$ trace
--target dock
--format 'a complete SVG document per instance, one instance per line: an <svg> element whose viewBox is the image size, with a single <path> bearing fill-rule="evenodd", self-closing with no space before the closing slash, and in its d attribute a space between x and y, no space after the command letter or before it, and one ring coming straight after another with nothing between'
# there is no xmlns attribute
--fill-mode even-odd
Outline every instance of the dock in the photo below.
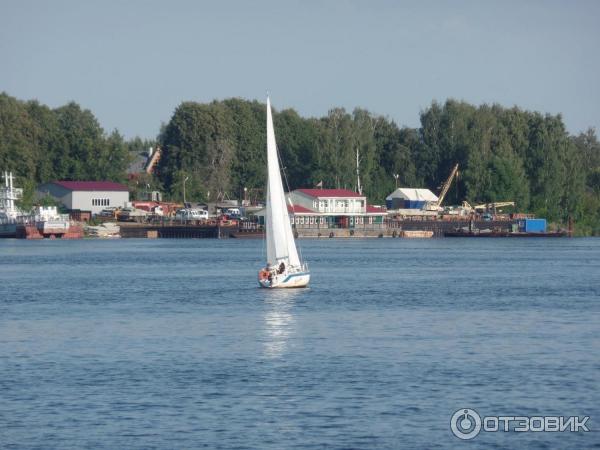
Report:
<svg viewBox="0 0 600 450"><path fill-rule="evenodd" d="M230 238L232 234L238 231L238 226L203 225L187 224L143 224L124 222L119 222L120 228L120 233L122 238L169 238L173 239L192 238L202 238L225 239Z"/></svg>
<svg viewBox="0 0 600 450"><path fill-rule="evenodd" d="M349 228L343 227L330 227L317 225L293 226L295 238L419 238L442 237L458 228L469 226L469 220L411 220L387 220L384 224L372 225L363 225ZM119 222L121 229L121 238L173 238L260 239L264 239L264 229L260 224L246 222L240 225L232 225L226 226L210 224L194 223L183 224L175 223L143 224L127 222ZM496 221L474 221L475 226L494 230L501 233L509 233L512 229L515 221L500 220Z"/></svg>

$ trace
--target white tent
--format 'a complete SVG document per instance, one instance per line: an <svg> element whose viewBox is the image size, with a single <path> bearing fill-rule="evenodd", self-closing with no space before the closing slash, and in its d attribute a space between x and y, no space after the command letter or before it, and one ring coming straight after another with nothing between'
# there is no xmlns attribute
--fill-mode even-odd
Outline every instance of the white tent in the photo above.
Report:
<svg viewBox="0 0 600 450"><path fill-rule="evenodd" d="M399 188L386 197L386 201L391 201L394 199L399 199L416 202L435 202L439 198L428 189L412 188Z"/></svg>

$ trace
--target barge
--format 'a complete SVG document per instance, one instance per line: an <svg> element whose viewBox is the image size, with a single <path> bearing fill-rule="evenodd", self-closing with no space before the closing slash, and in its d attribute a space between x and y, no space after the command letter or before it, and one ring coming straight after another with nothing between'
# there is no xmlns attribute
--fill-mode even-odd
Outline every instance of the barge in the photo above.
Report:
<svg viewBox="0 0 600 450"><path fill-rule="evenodd" d="M569 234L565 231L535 232L514 232L487 230L477 230L473 231L457 230L443 233L445 237L473 237L482 238L523 237L564 237Z"/></svg>
<svg viewBox="0 0 600 450"><path fill-rule="evenodd" d="M473 222L470 222L468 227L456 228L452 230L444 232L444 237L468 237L491 238L498 238L535 237L564 237L569 235L569 232L563 230L553 231L548 231L545 219L528 218L519 220L514 224L510 230L495 228L489 228L483 229L477 228Z"/></svg>

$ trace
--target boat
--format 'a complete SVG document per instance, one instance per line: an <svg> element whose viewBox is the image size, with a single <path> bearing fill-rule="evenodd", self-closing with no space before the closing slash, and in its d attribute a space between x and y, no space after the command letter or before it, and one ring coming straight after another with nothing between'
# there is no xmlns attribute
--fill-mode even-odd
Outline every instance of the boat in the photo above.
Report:
<svg viewBox="0 0 600 450"><path fill-rule="evenodd" d="M468 227L456 228L453 231L444 231L444 237L475 237L480 238L527 237L563 237L569 234L563 230L553 231L545 231L545 220L544 223L543 231L521 231L513 230L491 229L480 229L475 227L473 222L471 221Z"/></svg>
<svg viewBox="0 0 600 450"><path fill-rule="evenodd" d="M267 169L268 176L266 202L266 230L265 235L267 262L266 266L259 271L258 278L259 285L264 288L297 288L306 287L311 279L307 264L301 260L295 242L294 236L289 217L285 194L284 193L271 111L270 99L267 95Z"/></svg>
<svg viewBox="0 0 600 450"><path fill-rule="evenodd" d="M71 224L68 215L60 214L56 206L36 206L31 212L23 212L17 207L16 202L23 197L23 189L13 187L13 173L4 171L4 185L0 187L0 237L32 239L54 238L73 239L82 237L83 233L81 227Z"/></svg>
<svg viewBox="0 0 600 450"><path fill-rule="evenodd" d="M18 217L20 216L20 212L16 206L16 203L22 196L24 190L13 187L13 174L5 171L3 174L4 185L0 187L0 237L16 237L17 224L19 223Z"/></svg>

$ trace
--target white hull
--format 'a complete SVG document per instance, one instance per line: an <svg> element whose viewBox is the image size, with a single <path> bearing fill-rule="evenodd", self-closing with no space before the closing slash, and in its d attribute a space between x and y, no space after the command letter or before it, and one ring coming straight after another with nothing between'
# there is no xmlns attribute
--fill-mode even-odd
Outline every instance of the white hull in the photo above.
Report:
<svg viewBox="0 0 600 450"><path fill-rule="evenodd" d="M305 287L309 284L310 278L310 274L307 272L297 272L299 273L283 274L279 274L273 276L271 281L264 279L259 279L258 281L260 286L264 288L301 288Z"/></svg>

